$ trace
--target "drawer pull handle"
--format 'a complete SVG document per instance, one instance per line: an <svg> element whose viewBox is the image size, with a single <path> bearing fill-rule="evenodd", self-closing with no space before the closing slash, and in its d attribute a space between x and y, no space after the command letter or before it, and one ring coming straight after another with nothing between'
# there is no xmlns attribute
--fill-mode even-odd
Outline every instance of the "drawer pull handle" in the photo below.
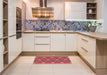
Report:
<svg viewBox="0 0 107 75"><path fill-rule="evenodd" d="M88 42L87 40L82 38L83 41Z"/></svg>
<svg viewBox="0 0 107 75"><path fill-rule="evenodd" d="M42 38L48 38L50 36L37 36L35 37Z"/></svg>
<svg viewBox="0 0 107 75"><path fill-rule="evenodd" d="M84 49L86 48L81 47L84 51L88 52L88 50Z"/></svg>

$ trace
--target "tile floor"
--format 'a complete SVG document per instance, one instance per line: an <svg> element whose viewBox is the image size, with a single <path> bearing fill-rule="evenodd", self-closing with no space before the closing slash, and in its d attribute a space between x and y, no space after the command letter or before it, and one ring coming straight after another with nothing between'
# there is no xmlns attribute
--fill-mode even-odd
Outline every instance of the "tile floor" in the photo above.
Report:
<svg viewBox="0 0 107 75"><path fill-rule="evenodd" d="M21 56L17 59L19 60L14 61L16 62L12 64L3 74L4 75L95 75L93 71L79 58L81 57L75 56L69 56L69 57L72 62L72 64L33 64L33 63L35 56Z"/></svg>

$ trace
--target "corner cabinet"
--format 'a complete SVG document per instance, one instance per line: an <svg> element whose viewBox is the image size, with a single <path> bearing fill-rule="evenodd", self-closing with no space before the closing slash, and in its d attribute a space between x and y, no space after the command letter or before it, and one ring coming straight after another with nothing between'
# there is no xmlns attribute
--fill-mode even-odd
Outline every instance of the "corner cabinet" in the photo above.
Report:
<svg viewBox="0 0 107 75"><path fill-rule="evenodd" d="M77 34L67 33L66 36L66 42L64 43L66 43L65 47L67 48L65 48L66 50L67 51L77 51Z"/></svg>
<svg viewBox="0 0 107 75"><path fill-rule="evenodd" d="M81 35L78 35L78 51L80 55L84 58L86 59L84 60L87 60L95 69L96 67L96 39L85 36Z"/></svg>
<svg viewBox="0 0 107 75"><path fill-rule="evenodd" d="M66 36L65 38L66 34L64 33L52 33L51 36L51 51L65 51L65 44Z"/></svg>
<svg viewBox="0 0 107 75"><path fill-rule="evenodd" d="M87 6L86 2L65 2L65 19L86 19L86 8Z"/></svg>

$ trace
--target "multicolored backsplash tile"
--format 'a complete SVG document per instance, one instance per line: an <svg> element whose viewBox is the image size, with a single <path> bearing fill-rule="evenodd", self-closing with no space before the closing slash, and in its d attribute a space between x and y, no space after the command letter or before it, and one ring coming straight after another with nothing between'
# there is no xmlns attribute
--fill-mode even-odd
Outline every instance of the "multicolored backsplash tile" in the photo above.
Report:
<svg viewBox="0 0 107 75"><path fill-rule="evenodd" d="M86 26L88 23L88 21L72 21L58 20L26 20L25 30L29 30L40 31L48 31L55 30L59 30L66 31L64 30L69 31L86 31Z"/></svg>

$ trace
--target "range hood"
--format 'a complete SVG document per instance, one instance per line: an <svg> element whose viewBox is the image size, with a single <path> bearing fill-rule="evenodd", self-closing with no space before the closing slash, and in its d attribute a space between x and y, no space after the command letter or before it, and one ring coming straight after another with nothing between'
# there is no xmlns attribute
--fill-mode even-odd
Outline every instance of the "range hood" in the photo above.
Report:
<svg viewBox="0 0 107 75"><path fill-rule="evenodd" d="M54 10L52 7L47 7L47 0L39 0L39 5L41 6L34 8L32 8L32 14L33 18L46 19L44 18L51 19L54 17L53 9Z"/></svg>

